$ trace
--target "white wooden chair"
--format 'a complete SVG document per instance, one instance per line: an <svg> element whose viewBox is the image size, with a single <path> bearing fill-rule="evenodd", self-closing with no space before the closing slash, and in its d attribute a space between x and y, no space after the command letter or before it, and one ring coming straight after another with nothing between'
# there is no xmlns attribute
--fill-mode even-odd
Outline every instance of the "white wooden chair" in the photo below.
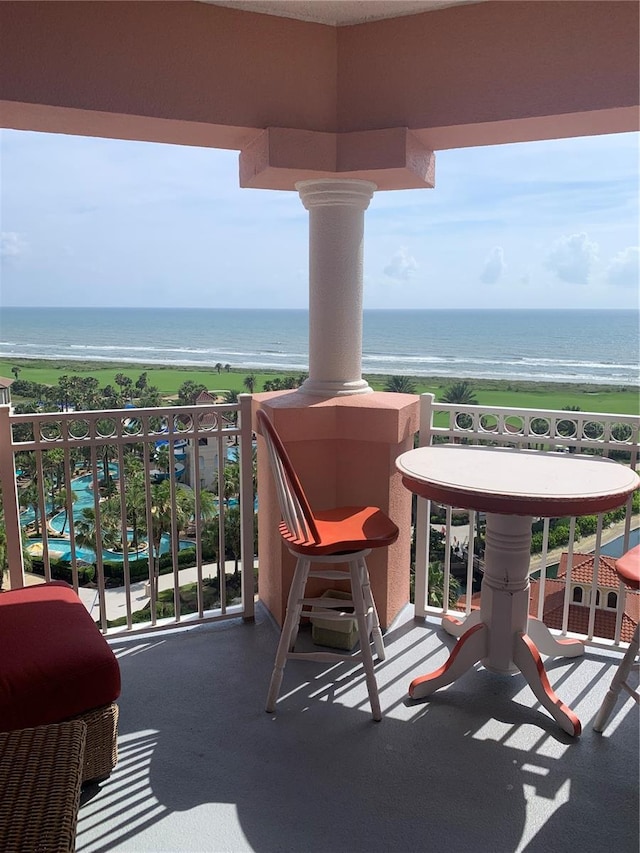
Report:
<svg viewBox="0 0 640 853"><path fill-rule="evenodd" d="M385 547L397 540L398 528L379 508L370 506L340 507L313 513L282 441L263 410L256 412L259 429L266 442L276 486L282 516L279 531L289 550L297 559L266 703L266 712L274 712L287 660L293 658L317 661L349 660L363 662L373 718L378 721L382 718L369 637L372 636L378 660L384 660L385 652L378 616L371 590L366 558L373 548ZM340 621L356 619L361 649L356 655L322 651L294 652L301 617L312 613L323 620ZM305 588L309 578L350 581L351 598L305 597ZM331 568L337 564L347 563L348 571ZM320 564L322 568L311 571L311 564Z"/></svg>
<svg viewBox="0 0 640 853"><path fill-rule="evenodd" d="M620 663L596 717L593 727L596 732L602 732L610 716L614 709L620 693L623 690L633 697L636 703L640 703L640 693L631 684L629 678L631 671L640 671L640 665L636 661L639 651L640 624L635 629L632 639L626 652ZM615 564L615 569L621 581L629 588L636 591L640 590L640 544L624 554Z"/></svg>

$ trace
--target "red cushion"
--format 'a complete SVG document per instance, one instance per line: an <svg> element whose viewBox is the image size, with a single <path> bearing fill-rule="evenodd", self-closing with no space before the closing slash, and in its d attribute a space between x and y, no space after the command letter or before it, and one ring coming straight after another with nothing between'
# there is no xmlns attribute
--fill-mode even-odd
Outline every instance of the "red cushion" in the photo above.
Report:
<svg viewBox="0 0 640 853"><path fill-rule="evenodd" d="M628 551L620 558L616 561L615 566L616 571L621 580L629 587L636 590L640 589L640 544Z"/></svg>
<svg viewBox="0 0 640 853"><path fill-rule="evenodd" d="M0 593L0 730L4 731L58 722L113 702L120 695L120 672L116 658L80 599L71 587L64 583L53 582Z"/></svg>

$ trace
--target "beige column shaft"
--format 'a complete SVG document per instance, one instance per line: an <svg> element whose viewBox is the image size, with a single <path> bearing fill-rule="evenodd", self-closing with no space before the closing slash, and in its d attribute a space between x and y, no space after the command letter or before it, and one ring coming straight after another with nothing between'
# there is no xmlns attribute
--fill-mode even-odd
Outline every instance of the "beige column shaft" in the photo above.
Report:
<svg viewBox="0 0 640 853"><path fill-rule="evenodd" d="M309 216L309 377L302 386L304 393L326 397L369 393L373 390L362 377L362 325L364 213L377 186L370 181L322 179L297 182L296 187Z"/></svg>

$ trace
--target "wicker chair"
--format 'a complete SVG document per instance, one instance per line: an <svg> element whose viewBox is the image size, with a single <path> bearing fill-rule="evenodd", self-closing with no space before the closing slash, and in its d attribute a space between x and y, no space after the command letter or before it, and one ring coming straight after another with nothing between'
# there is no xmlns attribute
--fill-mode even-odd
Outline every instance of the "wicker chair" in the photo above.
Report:
<svg viewBox="0 0 640 853"><path fill-rule="evenodd" d="M0 662L0 730L5 732L67 721L81 721L87 726L82 782L102 780L109 776L117 760L117 732L118 708L115 702L120 692L120 675L118 663L112 651L74 590L65 583L54 582L3 592L0 596L0 646L3 652Z"/></svg>
<svg viewBox="0 0 640 853"><path fill-rule="evenodd" d="M73 853L76 848L76 830L80 797L86 734L86 726L80 722L68 722L0 733L0 849L5 853L24 853L29 850L43 853Z"/></svg>

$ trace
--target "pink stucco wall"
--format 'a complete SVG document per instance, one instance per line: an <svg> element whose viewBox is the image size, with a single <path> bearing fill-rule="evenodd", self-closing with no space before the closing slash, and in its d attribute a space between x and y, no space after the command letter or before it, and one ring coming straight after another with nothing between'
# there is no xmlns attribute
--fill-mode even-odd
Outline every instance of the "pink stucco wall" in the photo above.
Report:
<svg viewBox="0 0 640 853"><path fill-rule="evenodd" d="M59 114L61 132L83 134L83 115L72 111L94 111L112 116L110 131L106 120L101 124L103 135L129 137L128 116L140 116L147 122L135 121L135 138L163 141L186 141L180 122L192 125L200 141L207 137L200 125L209 125L208 144L214 147L240 148L257 130L270 125L304 127L316 130L334 129L336 105L336 38L332 28L192 2L4 2L0 3L0 98L6 102L0 111L3 126L54 130L55 115L50 108L67 108L71 112ZM18 103L41 106L40 112L19 108ZM47 122L45 127L34 126L36 121Z"/></svg>
<svg viewBox="0 0 640 853"><path fill-rule="evenodd" d="M336 28L192 2L50 2L0 2L0 122L8 127L163 141L241 149L269 126L334 134L408 127L426 150L590 133L638 129L638 3L628 0L558 0L554 2L486 2L351 27ZM351 169L365 169L372 147L365 143L362 164L352 149L347 158ZM298 149L291 170L307 178Z"/></svg>
<svg viewBox="0 0 640 853"><path fill-rule="evenodd" d="M545 2L522 0L515 2L490 2L447 8L424 15L398 18L338 30L338 76L340 87L337 121L339 131L365 130L390 125L406 125L427 146L436 149L508 141L517 120L526 120L530 139L548 135L548 124L538 137L536 119L559 115L566 118L557 128L559 135L572 135L570 118L582 132L588 132L582 113L612 110L616 114L593 119L601 133L616 132L638 122L639 57L639 4L634 2ZM480 139L473 134L476 125L483 131Z"/></svg>
<svg viewBox="0 0 640 853"><path fill-rule="evenodd" d="M285 444L312 506L317 509L354 505L376 505L387 513L400 528L399 540L389 548L375 550L368 559L373 591L382 626L386 628L409 599L410 544L411 538L411 495L403 486L394 461L400 453L411 448L418 423L419 398L414 395L379 393L329 399L313 398L299 392L254 395L254 405L265 409ZM278 621L282 621L295 561L284 546L278 532L278 525L281 518L269 465L260 438L258 447L259 519L259 596ZM326 588L328 582L317 581L317 591Z"/></svg>

